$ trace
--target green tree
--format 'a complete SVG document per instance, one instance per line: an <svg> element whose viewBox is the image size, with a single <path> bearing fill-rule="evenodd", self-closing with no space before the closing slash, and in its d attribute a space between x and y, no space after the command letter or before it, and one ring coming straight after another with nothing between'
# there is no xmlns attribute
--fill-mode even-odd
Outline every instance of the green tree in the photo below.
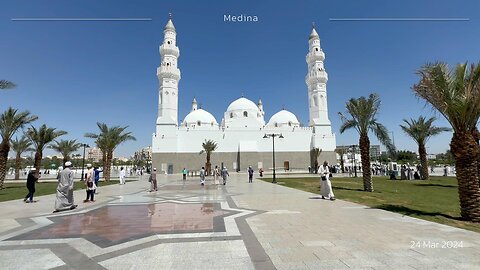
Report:
<svg viewBox="0 0 480 270"><path fill-rule="evenodd" d="M344 173L345 171L344 162L345 164L344 155L347 154L347 149L343 147L341 148L336 148L335 151L340 157L340 162L341 172Z"/></svg>
<svg viewBox="0 0 480 270"><path fill-rule="evenodd" d="M5 80L0 80L0 89L12 89L16 87L16 85L12 82Z"/></svg>
<svg viewBox="0 0 480 270"><path fill-rule="evenodd" d="M10 107L0 115L0 130L2 141L0 144L0 189L4 189L4 182L6 174L7 167L8 155L10 148L10 141L13 136L19 128L21 128L25 125L34 121L39 117L32 115L28 111L18 112L18 110Z"/></svg>
<svg viewBox="0 0 480 270"><path fill-rule="evenodd" d="M419 82L412 87L417 96L425 100L443 115L450 124L453 129L453 134L450 145L450 148L455 160L456 173L459 189L459 198L462 218L475 222L480 222L480 188L478 166L480 151L475 133L477 132L477 124L480 117L480 64L471 64L470 69L466 63L457 65L454 69L450 70L447 64L439 62L440 63L427 64L420 68L417 72L420 78Z"/></svg>
<svg viewBox="0 0 480 270"><path fill-rule="evenodd" d="M77 143L77 141L75 140L62 140L58 141L54 141L54 144L53 144L48 147L60 153L63 157L63 164L68 161L70 160L71 156L72 153L77 151L82 145L81 143Z"/></svg>
<svg viewBox="0 0 480 270"><path fill-rule="evenodd" d="M445 127L437 127L432 124L437 119L434 117L427 119L423 116L419 116L418 120L412 119L408 120L404 119L405 125L400 125L403 131L409 136L417 143L418 147L418 152L420 157L421 165L421 172L420 172L422 180L427 180L429 177L428 162L427 158L426 143L428 139L445 131L449 131L452 129Z"/></svg>
<svg viewBox="0 0 480 270"><path fill-rule="evenodd" d="M387 128L377 120L376 115L380 107L381 102L379 96L376 94L370 94L368 98L362 96L358 99L352 98L346 104L347 113L352 117L350 119L343 115L345 114L339 113L341 119L343 123L340 129L340 133L342 133L349 129L354 129L360 134L359 143L360 153L361 155L364 190L369 192L373 192L373 184L371 175L370 150L370 140L368 134L370 130L373 133L383 145L385 145L390 152L395 152L395 148L392 143L389 137Z"/></svg>
<svg viewBox="0 0 480 270"><path fill-rule="evenodd" d="M205 140L202 144L203 150L200 151L200 154L206 153L206 159L205 168L207 173L210 174L211 174L211 161L210 163L211 158L211 154L216 150L218 146L216 142L212 140Z"/></svg>
<svg viewBox="0 0 480 270"><path fill-rule="evenodd" d="M316 174L318 173L319 165L318 159L320 156L322 152L322 149L318 148L312 148L310 152L311 157L311 161L312 171Z"/></svg>
<svg viewBox="0 0 480 270"><path fill-rule="evenodd" d="M104 123L99 123L98 121L97 125L100 131L98 134L94 133L86 133L85 136L86 137L95 139L95 143L99 149L101 149L103 156L103 171L106 182L110 180L111 170L113 155L114 150L121 144L127 141L136 139L131 132L124 131L129 127L127 126L123 127L117 126L109 127Z"/></svg>
<svg viewBox="0 0 480 270"><path fill-rule="evenodd" d="M396 152L397 161L402 163L410 163L415 162L417 161L417 157L416 153L411 151L405 150L401 150Z"/></svg>
<svg viewBox="0 0 480 270"><path fill-rule="evenodd" d="M38 129L32 126L27 130L26 135L31 141L35 149L34 167L37 169L37 173L40 172L41 165L43 156L43 151L57 138L68 133L66 131L58 130L55 128L48 127L43 123Z"/></svg>
<svg viewBox="0 0 480 270"><path fill-rule="evenodd" d="M16 154L15 161L15 180L19 180L20 174L20 170L22 166L22 161L21 154L22 154L27 151L34 151L34 149L30 147L32 146L32 143L24 134L19 140L16 136L15 140L11 140L11 147Z"/></svg>

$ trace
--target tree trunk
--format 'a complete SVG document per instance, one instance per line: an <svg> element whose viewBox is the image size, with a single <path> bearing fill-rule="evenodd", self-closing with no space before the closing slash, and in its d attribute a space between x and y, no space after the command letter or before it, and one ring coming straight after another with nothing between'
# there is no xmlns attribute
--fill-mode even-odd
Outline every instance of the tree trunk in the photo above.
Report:
<svg viewBox="0 0 480 270"><path fill-rule="evenodd" d="M373 192L373 184L371 174L371 168L369 151L370 149L370 142L367 134L361 134L360 136L359 143L361 158L362 166L362 170L364 186L364 191Z"/></svg>
<svg viewBox="0 0 480 270"><path fill-rule="evenodd" d="M37 178L39 177L40 173L41 164L42 158L42 154L43 156L42 150L38 149L37 150L35 154L34 166L36 169L36 173L35 173Z"/></svg>
<svg viewBox="0 0 480 270"><path fill-rule="evenodd" d="M426 149L424 144L419 144L418 149L420 158L421 166L421 170L420 172L422 181L423 180L428 180L429 176L428 165L427 154Z"/></svg>
<svg viewBox="0 0 480 270"><path fill-rule="evenodd" d="M63 167L65 164L68 160L68 158L64 156L63 159Z"/></svg>
<svg viewBox="0 0 480 270"><path fill-rule="evenodd" d="M21 162L21 153L19 152L16 153L15 166L15 178L13 179L18 180L19 180L20 176Z"/></svg>
<svg viewBox="0 0 480 270"><path fill-rule="evenodd" d="M206 171L206 175L210 175L211 173L210 174L211 166L211 161L210 163L211 158L211 154L212 153L208 152L206 154L206 165L205 163L206 169L205 167Z"/></svg>
<svg viewBox="0 0 480 270"><path fill-rule="evenodd" d="M103 167L104 173L104 177L106 181L109 181L111 177L111 167L113 156L113 152L108 152L106 156L106 158L104 164L104 169Z"/></svg>
<svg viewBox="0 0 480 270"><path fill-rule="evenodd" d="M451 142L451 151L455 159L456 173L458 184L458 189L461 211L461 215L463 219L478 223L480 223L480 189L478 175L478 155L480 154L478 145L472 133L464 133L454 132Z"/></svg>
<svg viewBox="0 0 480 270"><path fill-rule="evenodd" d="M473 132L473 135L475 140L477 144L477 147L479 150L480 153L480 133L478 129L479 128L475 128ZM479 180L479 186L480 184L480 155L477 155L477 172Z"/></svg>
<svg viewBox="0 0 480 270"><path fill-rule="evenodd" d="M6 142L4 139L0 145L0 189L3 189L4 187L4 181L6 176L7 170L8 153L10 149L10 146L8 140Z"/></svg>

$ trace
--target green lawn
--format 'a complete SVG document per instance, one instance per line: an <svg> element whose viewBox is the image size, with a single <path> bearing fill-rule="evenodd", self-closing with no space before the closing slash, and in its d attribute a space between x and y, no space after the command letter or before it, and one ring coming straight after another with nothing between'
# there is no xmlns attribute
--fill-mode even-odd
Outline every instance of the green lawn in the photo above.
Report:
<svg viewBox="0 0 480 270"><path fill-rule="evenodd" d="M373 177L375 192L369 193L363 191L363 183L361 177L355 178L339 178L333 177L332 180L333 189L337 198L377 208L399 213L410 216L440 223L470 230L480 232L480 224L462 221L460 217L460 212L458 196L458 187L456 178L452 177L431 177L429 181L415 180L387 180L386 177ZM281 185L306 191L319 194L319 178L282 178L278 180ZM273 179L263 178L263 180L270 183Z"/></svg>
<svg viewBox="0 0 480 270"><path fill-rule="evenodd" d="M4 183L4 189L0 190L0 202L5 201L11 200L22 199L27 195L28 191L25 183ZM34 200L39 196L45 195L52 194L56 193L57 183L51 182L40 182L35 185L36 190L34 196ZM112 180L107 182L103 181L100 182L99 187L108 185L119 184L119 181ZM75 182L74 187L75 190L81 189L85 189L85 183ZM135 180L127 180L126 182L137 181Z"/></svg>

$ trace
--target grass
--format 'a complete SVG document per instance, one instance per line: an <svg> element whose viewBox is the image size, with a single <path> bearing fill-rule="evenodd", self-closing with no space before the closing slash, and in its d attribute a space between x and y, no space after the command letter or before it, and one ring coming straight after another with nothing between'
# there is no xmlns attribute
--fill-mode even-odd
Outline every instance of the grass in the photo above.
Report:
<svg viewBox="0 0 480 270"><path fill-rule="evenodd" d="M27 195L28 191L26 187L26 183L4 183L4 189L0 190L0 202L19 199L23 199ZM35 186L34 200L39 196L52 194L56 193L57 183L53 182L38 182ZM112 180L107 182L102 180L99 185L100 187L109 185L118 184L119 181ZM85 184L80 182L74 182L74 190L85 189ZM126 182L136 181L134 180L128 180Z"/></svg>
<svg viewBox="0 0 480 270"><path fill-rule="evenodd" d="M405 215L465 229L477 232L480 232L480 225L462 220L460 216L460 209L458 195L458 185L455 177L431 177L431 179L426 181L418 180L387 180L386 177L373 177L374 192L363 192L363 182L361 177L355 178L337 178L335 177L331 179L333 188L336 198L357 203L371 207L399 213ZM281 178L279 184L285 186L319 194L320 191L318 178ZM262 178L265 182L271 182L272 179Z"/></svg>

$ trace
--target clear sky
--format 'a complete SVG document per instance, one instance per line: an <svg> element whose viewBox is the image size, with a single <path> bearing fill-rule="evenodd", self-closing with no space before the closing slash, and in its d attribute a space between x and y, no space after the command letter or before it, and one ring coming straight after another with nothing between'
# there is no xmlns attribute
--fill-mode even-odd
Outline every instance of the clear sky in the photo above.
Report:
<svg viewBox="0 0 480 270"><path fill-rule="evenodd" d="M92 140L82 137L87 132L97 132L96 121L104 122L110 125L128 125L138 140L118 147L117 156L128 156L141 147L150 145L157 115L158 87L156 68L160 62L158 47L163 39L163 29L171 10L177 33L177 44L180 50L179 66L183 75L179 85L179 120L183 119L190 110L193 97L220 122L229 103L242 95L254 101L262 98L267 119L283 107L296 114L302 123L308 123L307 89L304 80L307 69L305 58L312 21L316 23L326 57L325 66L330 78L327 85L330 119L339 145L358 143L358 135L353 131L339 134L340 120L337 113L345 110L345 102L350 98L377 92L383 98L379 119L394 133L396 148L416 150L415 144L403 134L398 126L404 118L435 115L434 111L412 93L411 86L418 80L415 71L426 62L445 61L451 64L468 61L477 63L480 59L480 2L475 0L467 1L385 1L381 0L343 1L138 1L131 0L99 1L66 1L60 0L38 1L0 0L0 79L7 79L19 85L16 89L0 92L0 108L2 112L8 106L30 111L39 116L36 126L44 123L69 132L63 137L91 144ZM329 18L469 18L469 21L451 22L352 22L330 21ZM151 18L151 21L125 22L34 22L12 21L11 18ZM444 152L448 147L452 133L446 133L432 139L427 146L429 153ZM242 23L224 22L224 15L258 15L259 22ZM447 122L438 115L437 125L448 126Z"/></svg>

